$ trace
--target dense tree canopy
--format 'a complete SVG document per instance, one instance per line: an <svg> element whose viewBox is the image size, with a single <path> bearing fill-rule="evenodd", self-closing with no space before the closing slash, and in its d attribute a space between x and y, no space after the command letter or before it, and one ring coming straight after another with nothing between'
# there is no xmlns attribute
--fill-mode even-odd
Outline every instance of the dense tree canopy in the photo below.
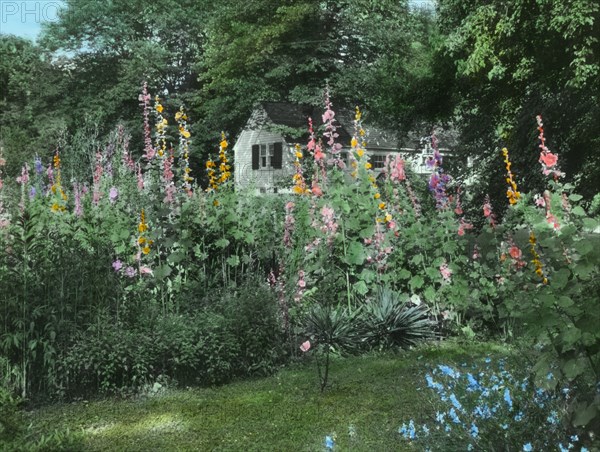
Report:
<svg viewBox="0 0 600 452"><path fill-rule="evenodd" d="M503 193L499 147L508 145L519 168L533 168L537 165L536 114L543 116L551 146L561 157L561 168L570 178L580 177L580 191L590 198L597 189L593 182L600 168L600 161L597 151L600 142L595 128L600 122L599 90L600 86L598 39L600 35L598 2L590 0L550 1L513 0L504 2L440 0L438 21L445 39L439 50L440 56L453 65L456 108L455 113L461 126L463 151L478 158L483 174L498 174L492 178L482 178L481 192ZM535 171L523 172L518 177L526 190L542 186L542 177Z"/></svg>

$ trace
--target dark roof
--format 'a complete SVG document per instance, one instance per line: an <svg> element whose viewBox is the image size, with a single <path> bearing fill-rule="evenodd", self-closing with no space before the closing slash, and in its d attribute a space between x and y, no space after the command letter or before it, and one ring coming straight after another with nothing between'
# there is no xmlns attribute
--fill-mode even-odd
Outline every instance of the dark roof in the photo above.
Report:
<svg viewBox="0 0 600 452"><path fill-rule="evenodd" d="M323 123L322 119L323 109L307 105L284 102L262 102L261 104L269 121L276 127L281 125L283 135L288 142L307 141L308 137L308 117L312 118L314 130L321 137ZM334 104L336 131L340 136L335 140L345 146L349 146L353 133L354 123L353 125L354 115L351 111L336 111ZM367 147L371 149L397 149L397 141L393 135L369 126L364 126L368 134L367 141ZM296 129L297 133L292 133L287 128Z"/></svg>

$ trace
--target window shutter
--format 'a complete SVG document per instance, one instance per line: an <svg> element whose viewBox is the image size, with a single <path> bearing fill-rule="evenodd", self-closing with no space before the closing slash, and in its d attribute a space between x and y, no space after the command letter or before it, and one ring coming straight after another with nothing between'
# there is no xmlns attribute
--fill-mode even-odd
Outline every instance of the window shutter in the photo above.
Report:
<svg viewBox="0 0 600 452"><path fill-rule="evenodd" d="M274 154L272 158L272 165L273 169L282 169L282 149L283 147L281 142L276 142L278 143L274 143Z"/></svg>
<svg viewBox="0 0 600 452"><path fill-rule="evenodd" d="M254 144L253 146L252 144L252 169L254 170L258 170L259 168L259 146L258 144Z"/></svg>

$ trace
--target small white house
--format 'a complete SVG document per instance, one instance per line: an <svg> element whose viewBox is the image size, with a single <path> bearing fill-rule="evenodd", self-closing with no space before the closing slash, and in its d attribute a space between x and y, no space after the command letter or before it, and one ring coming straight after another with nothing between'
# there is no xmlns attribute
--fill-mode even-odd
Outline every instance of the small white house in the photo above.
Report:
<svg viewBox="0 0 600 452"><path fill-rule="evenodd" d="M306 145L308 138L308 117L312 118L315 134L322 123L322 111L309 106L283 102L262 102L256 107L234 145L234 179L236 189L255 187L258 193L276 192L280 181L290 180L294 171L293 160L293 149L296 143ZM406 160L412 162L414 172L425 174L431 170L424 164L432 152L430 147L424 146L417 140L400 147L395 136L365 124L367 135L367 145L366 152L375 171L381 171L388 153L401 153ZM353 121L354 117L352 113L337 112L335 116L338 136L336 141L343 145L341 157L350 151L350 144L353 133Z"/></svg>

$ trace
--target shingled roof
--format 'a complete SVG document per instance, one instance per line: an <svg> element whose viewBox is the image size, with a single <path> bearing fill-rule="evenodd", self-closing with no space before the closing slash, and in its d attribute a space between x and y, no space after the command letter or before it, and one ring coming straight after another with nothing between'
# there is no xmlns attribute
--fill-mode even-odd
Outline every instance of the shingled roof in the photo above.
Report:
<svg viewBox="0 0 600 452"><path fill-rule="evenodd" d="M279 128L287 142L304 142L308 140L308 117L312 118L314 128L316 133L323 126L322 115L322 108L316 108L309 105L297 104L286 102L261 102L260 105L266 114L266 118L253 124L249 124L250 129L260 126L270 126L275 129ZM373 149L390 150L397 149L397 141L393 134L384 132L376 128L365 125L368 135L368 148ZM354 112L341 110L336 112L335 120L339 136L336 141L345 146L349 146L353 133Z"/></svg>

